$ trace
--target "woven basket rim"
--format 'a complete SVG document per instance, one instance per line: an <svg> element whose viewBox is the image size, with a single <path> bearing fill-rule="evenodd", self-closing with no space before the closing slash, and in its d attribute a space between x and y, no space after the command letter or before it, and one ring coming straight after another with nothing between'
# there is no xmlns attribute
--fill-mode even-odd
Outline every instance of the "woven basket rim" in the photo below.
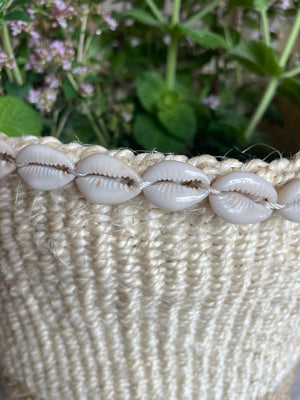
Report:
<svg viewBox="0 0 300 400"><path fill-rule="evenodd" d="M163 153L156 151L142 151L125 148L107 149L103 146L91 144L85 144L78 142L72 142L65 144L55 137L49 136L40 137L29 135L17 137L10 137L0 131L0 138L8 142L17 152L27 145L35 143L43 144L59 150L68 156L76 163L91 154L98 153L105 153L120 159L135 169L138 173L143 174L147 168L163 160L176 160L188 163L202 170L212 180L233 171L245 171L254 173L263 178L275 186L280 186L294 179L300 178L300 151L288 158L281 157L268 162L258 158L249 159L244 162L234 158L224 158L220 161L217 157L207 154L203 154L189 158L185 155L170 153Z"/></svg>

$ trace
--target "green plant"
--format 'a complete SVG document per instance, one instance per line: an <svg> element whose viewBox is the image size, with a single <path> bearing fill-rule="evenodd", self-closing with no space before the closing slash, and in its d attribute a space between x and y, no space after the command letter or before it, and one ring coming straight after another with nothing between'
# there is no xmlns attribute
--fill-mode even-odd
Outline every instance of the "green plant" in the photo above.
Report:
<svg viewBox="0 0 300 400"><path fill-rule="evenodd" d="M167 2L160 0L121 2L118 11L107 12L99 1L67 0L11 0L0 3L1 44L0 51L0 105L0 130L12 135L30 133L55 136L64 141L78 139L83 142L98 143L108 147L126 146L166 152L180 152L195 154L204 151L221 155L236 147L242 149L260 141L271 144L273 139L258 127L262 119L270 119L279 126L283 121L274 101L276 95L288 97L292 102L299 104L300 92L300 57L292 51L300 30L300 2L288 0L215 0L211 2L191 0ZM27 102L37 109L35 128L23 126L23 132L4 122L2 117L13 100L23 105L23 113L34 113ZM281 52L276 47L281 32L275 25L289 20L292 27Z"/></svg>

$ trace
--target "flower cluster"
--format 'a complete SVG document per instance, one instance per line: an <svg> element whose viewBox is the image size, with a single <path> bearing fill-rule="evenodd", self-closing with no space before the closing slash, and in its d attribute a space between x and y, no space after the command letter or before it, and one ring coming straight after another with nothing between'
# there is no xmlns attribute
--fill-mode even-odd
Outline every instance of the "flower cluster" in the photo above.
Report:
<svg viewBox="0 0 300 400"><path fill-rule="evenodd" d="M68 39L64 41L60 40L53 40L45 39L41 41L36 40L32 39L30 43L31 52L26 67L27 70L32 70L36 72L41 73L45 72L48 69L52 69L50 70L61 68L66 71L72 70L71 69L75 54L72 41Z"/></svg>
<svg viewBox="0 0 300 400"><path fill-rule="evenodd" d="M202 100L203 104L207 106L211 109L214 110L218 107L220 103L220 99L215 95L212 94L206 97Z"/></svg>
<svg viewBox="0 0 300 400"><path fill-rule="evenodd" d="M89 67L85 66L78 66L72 70L73 74L80 76L84 76L88 73L92 71L93 70Z"/></svg>
<svg viewBox="0 0 300 400"><path fill-rule="evenodd" d="M20 33L25 32L31 34L34 29L33 24L34 23L22 21L16 20L11 20L13 21L8 21L7 24L9 27L12 35L15 36L19 35Z"/></svg>
<svg viewBox="0 0 300 400"><path fill-rule="evenodd" d="M51 25L54 28L58 26L58 24L61 28L66 29L68 24L67 25L67 21L73 17L75 10L75 8L71 5L69 5L65 2L61 0L54 0L53 3L54 3L52 8L51 9L49 16L53 21Z"/></svg>
<svg viewBox="0 0 300 400"><path fill-rule="evenodd" d="M80 84L80 88L81 94L85 97L92 95L94 91L94 87L89 83L84 82Z"/></svg>
<svg viewBox="0 0 300 400"><path fill-rule="evenodd" d="M48 75L45 79L45 86L37 89L32 89L29 91L28 100L30 103L35 105L40 111L49 113L51 112L56 101L60 91L59 88L61 84L60 80L54 75Z"/></svg>
<svg viewBox="0 0 300 400"><path fill-rule="evenodd" d="M102 12L101 15L103 19L107 24L110 30L115 31L118 26L118 24L116 20L110 16L111 15L105 12Z"/></svg>
<svg viewBox="0 0 300 400"><path fill-rule="evenodd" d="M37 89L31 89L29 92L28 100L30 103L35 105L39 110L49 112L52 110L54 104L57 99L58 92L57 89L45 88L41 88Z"/></svg>
<svg viewBox="0 0 300 400"><path fill-rule="evenodd" d="M14 67L14 61L13 57L10 56L0 48L0 71L4 68L13 69Z"/></svg>

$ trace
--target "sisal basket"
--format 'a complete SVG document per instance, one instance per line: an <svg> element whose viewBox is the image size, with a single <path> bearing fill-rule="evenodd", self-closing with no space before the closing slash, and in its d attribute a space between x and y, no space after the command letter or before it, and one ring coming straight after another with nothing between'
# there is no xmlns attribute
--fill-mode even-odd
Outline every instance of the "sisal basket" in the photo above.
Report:
<svg viewBox="0 0 300 400"><path fill-rule="evenodd" d="M214 214L207 199L191 209L178 212L163 211L150 203L142 194L128 202L113 206L91 204L79 192L74 182L57 190L43 192L30 189L15 172L0 180L0 372L9 399L40 400L287 400L300 354L300 224L286 220L276 211L264 222L247 225L228 224ZM232 158L219 162L212 156L204 155L189 160L184 156L155 153L135 154L127 149L109 151L99 146L85 146L75 143L64 145L52 137L38 138L34 137L11 138L1 136L17 151L32 143L46 144L66 154L75 162L95 152L107 153L122 160L141 174L150 166L164 159L187 161L205 172L211 180L233 171L247 171L255 173L268 181L276 188L300 176L300 155L290 159L278 159L269 164L257 159L242 163Z"/></svg>

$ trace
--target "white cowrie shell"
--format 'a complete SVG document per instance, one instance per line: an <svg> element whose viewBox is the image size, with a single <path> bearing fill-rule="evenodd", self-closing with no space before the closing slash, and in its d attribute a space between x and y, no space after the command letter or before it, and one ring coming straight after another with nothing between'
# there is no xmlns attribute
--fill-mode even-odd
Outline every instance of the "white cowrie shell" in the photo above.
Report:
<svg viewBox="0 0 300 400"><path fill-rule="evenodd" d="M213 189L224 192L220 194L210 194L209 198L211 206L215 213L226 221L237 224L249 224L263 221L271 215L272 210L257 202L265 200L276 203L277 199L277 194L273 186L260 177L252 173L236 171L220 177L211 185Z"/></svg>
<svg viewBox="0 0 300 400"><path fill-rule="evenodd" d="M300 179L297 179L290 182L281 188L278 192L278 203L287 206L278 211L287 219L296 222L300 222Z"/></svg>
<svg viewBox="0 0 300 400"><path fill-rule="evenodd" d="M126 164L122 161L109 155L97 153L98 154L93 154L80 161L77 167L77 173L76 184L83 195L91 202L99 204L115 204L124 202L138 195L141 191L140 185L142 181L140 176Z"/></svg>
<svg viewBox="0 0 300 400"><path fill-rule="evenodd" d="M65 185L72 181L75 178L74 173L75 165L66 155L48 146L39 144L31 144L22 149L17 156L16 161L19 175L21 176L26 183L34 189L41 190L49 190L56 189Z"/></svg>
<svg viewBox="0 0 300 400"><path fill-rule="evenodd" d="M16 168L14 161L16 155L14 149L5 141L1 139L0 140L0 179L4 177L14 171Z"/></svg>
<svg viewBox="0 0 300 400"><path fill-rule="evenodd" d="M172 211L179 211L196 204L208 196L208 189L201 188L201 184L205 186L209 186L210 182L207 176L199 169L193 166L183 162L171 160L167 160L158 163L148 169L143 177L144 182L149 183L149 186L145 187L143 191L146 197L154 204L165 210Z"/></svg>

